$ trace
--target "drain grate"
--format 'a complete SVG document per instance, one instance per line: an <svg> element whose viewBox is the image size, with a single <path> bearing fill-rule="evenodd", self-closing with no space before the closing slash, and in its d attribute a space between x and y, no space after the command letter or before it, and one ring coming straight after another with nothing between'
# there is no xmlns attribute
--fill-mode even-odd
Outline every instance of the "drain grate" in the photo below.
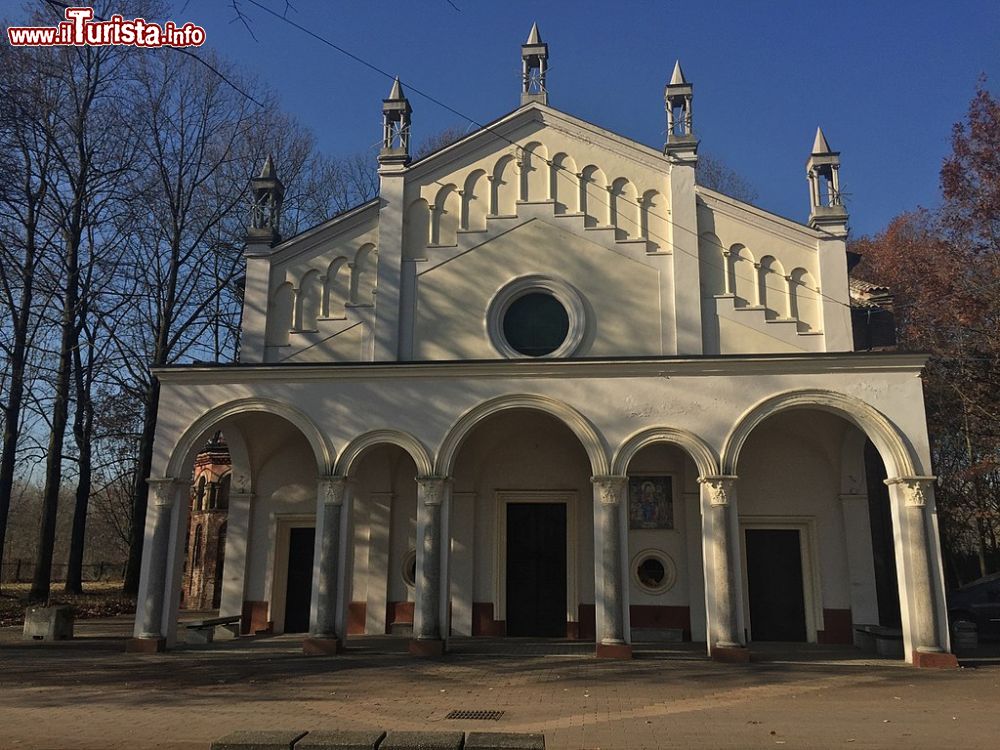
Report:
<svg viewBox="0 0 1000 750"><path fill-rule="evenodd" d="M504 711L500 710L453 710L447 714L445 718L449 720L471 720L498 721L504 715Z"/></svg>

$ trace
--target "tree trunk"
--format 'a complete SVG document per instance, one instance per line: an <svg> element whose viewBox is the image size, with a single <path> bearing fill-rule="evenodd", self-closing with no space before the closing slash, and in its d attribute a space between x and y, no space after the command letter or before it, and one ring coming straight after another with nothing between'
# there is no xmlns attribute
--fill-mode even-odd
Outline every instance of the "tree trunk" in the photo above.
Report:
<svg viewBox="0 0 1000 750"><path fill-rule="evenodd" d="M77 344L77 324L78 260L80 233L75 231L67 240L65 267L66 274L64 307L62 315L60 345L52 410L51 430L47 453L45 480L42 502L42 515L39 534L34 575L29 597L33 601L46 601L49 595L57 516L62 476L62 464L65 435L68 419L70 381L72 366L72 353Z"/></svg>
<svg viewBox="0 0 1000 750"><path fill-rule="evenodd" d="M92 455L93 407L89 385L91 381L90 372L93 366L93 350L91 349L87 370L85 373L79 346L74 349L74 378L77 407L74 419L74 433L79 455L79 476L76 491L75 504L65 587L66 593L83 594L83 576L82 572L86 538L86 523L92 483Z"/></svg>
<svg viewBox="0 0 1000 750"><path fill-rule="evenodd" d="M136 596L138 593L145 528L145 519L148 501L148 488L147 479L152 466L153 445L158 409L159 383L155 376L151 376L151 380L146 392L142 435L140 439L138 460L134 480L132 518L130 532L129 554L125 571L123 593L128 596Z"/></svg>

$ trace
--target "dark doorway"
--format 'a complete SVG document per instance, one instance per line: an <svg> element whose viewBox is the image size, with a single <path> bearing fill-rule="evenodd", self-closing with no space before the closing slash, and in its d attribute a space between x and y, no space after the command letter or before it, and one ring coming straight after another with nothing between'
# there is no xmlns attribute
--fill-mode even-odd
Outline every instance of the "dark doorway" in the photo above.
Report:
<svg viewBox="0 0 1000 750"><path fill-rule="evenodd" d="M509 503L507 507L506 621L506 632L508 636L566 637L566 505L561 503Z"/></svg>
<svg viewBox="0 0 1000 750"><path fill-rule="evenodd" d="M752 637L753 641L807 641L801 552L799 531L794 529L747 529L745 533L749 605Z"/></svg>
<svg viewBox="0 0 1000 750"><path fill-rule="evenodd" d="M299 633L308 631L313 567L315 528L292 528L290 531L284 629L285 633Z"/></svg>

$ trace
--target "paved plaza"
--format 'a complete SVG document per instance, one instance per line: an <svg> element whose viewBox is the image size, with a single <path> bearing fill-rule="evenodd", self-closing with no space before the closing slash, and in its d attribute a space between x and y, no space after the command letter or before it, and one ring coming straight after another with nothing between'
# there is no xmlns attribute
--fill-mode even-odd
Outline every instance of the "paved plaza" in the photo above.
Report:
<svg viewBox="0 0 1000 750"><path fill-rule="evenodd" d="M695 645L679 644L670 649L641 649L633 662L598 661L591 655L593 643L478 639L453 642L453 652L441 660L417 660L405 653L405 640L386 638L351 639L349 652L333 659L302 656L299 637L283 636L184 647L170 653L150 656L123 653L129 617L78 622L76 641L59 643L22 642L18 628L0 629L0 750L30 748L206 750L212 740L239 728L321 729L363 728L545 732L547 747L579 750L621 748L995 748L1000 734L1000 657L971 659L958 671L915 670L898 662L866 660L850 647L757 648L751 666L711 663ZM499 721L447 720L452 710L503 711Z"/></svg>

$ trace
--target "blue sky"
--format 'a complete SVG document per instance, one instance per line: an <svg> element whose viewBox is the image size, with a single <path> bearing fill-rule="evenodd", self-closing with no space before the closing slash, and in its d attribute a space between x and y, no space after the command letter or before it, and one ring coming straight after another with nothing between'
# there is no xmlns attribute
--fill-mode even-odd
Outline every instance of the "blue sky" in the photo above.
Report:
<svg viewBox="0 0 1000 750"><path fill-rule="evenodd" d="M560 109L654 147L663 143L662 89L677 57L695 88L694 115L702 150L720 158L755 184L761 206L801 221L808 212L804 165L817 125L822 125L833 148L842 152L842 176L855 234L876 231L897 213L938 201L938 170L950 147L951 126L964 116L980 75L986 73L990 90L1000 92L1000 0L844 0L834 3L809 0L732 0L728 2L645 2L433 0L362 2L292 0L292 19L431 94L479 122L487 122L518 106L520 46L535 20L550 50L550 104ZM380 100L389 91L390 81L242 1L250 18L257 41L234 19L229 0L175 0L173 20L197 22L207 28L207 44L278 89L285 107L315 132L323 149L337 155L371 148L380 137ZM460 122L458 117L417 96L412 96L415 141ZM258 0L280 12L285 0Z"/></svg>

